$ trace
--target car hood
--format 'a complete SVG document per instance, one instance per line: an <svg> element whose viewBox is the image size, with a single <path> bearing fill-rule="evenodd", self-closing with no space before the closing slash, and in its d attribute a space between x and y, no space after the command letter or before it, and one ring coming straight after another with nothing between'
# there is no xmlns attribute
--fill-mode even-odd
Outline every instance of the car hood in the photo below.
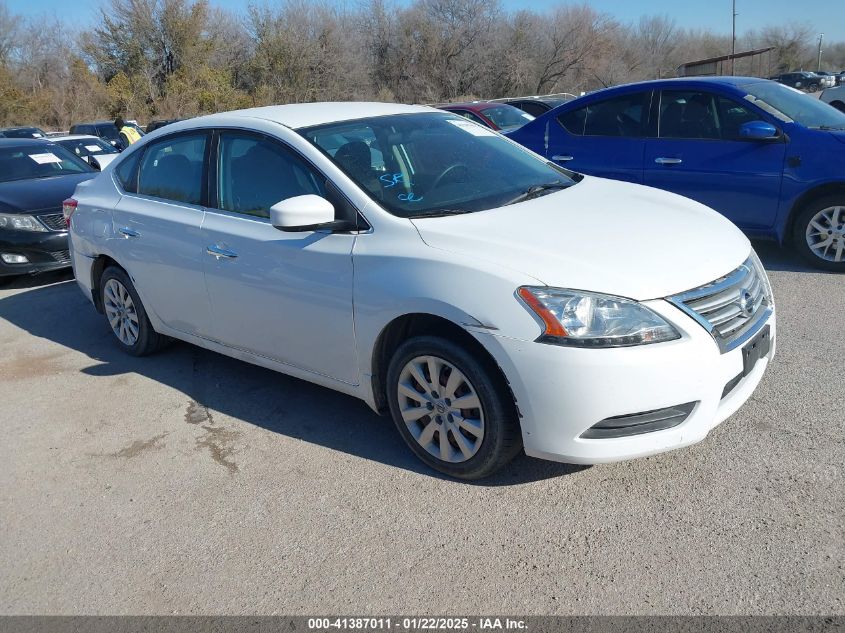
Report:
<svg viewBox="0 0 845 633"><path fill-rule="evenodd" d="M689 199L653 188L594 177L585 177L580 183L565 190L509 206L471 214L412 220L424 242L433 247L467 255L524 273L549 286L594 291L642 300L664 297L708 283L738 267L750 255L750 242L732 223L711 209Z"/></svg>
<svg viewBox="0 0 845 633"><path fill-rule="evenodd" d="M62 202L73 194L77 184L90 179L98 174L94 173L73 174L7 182L0 182L0 212L11 213L31 213L48 210L53 211L61 207Z"/></svg>

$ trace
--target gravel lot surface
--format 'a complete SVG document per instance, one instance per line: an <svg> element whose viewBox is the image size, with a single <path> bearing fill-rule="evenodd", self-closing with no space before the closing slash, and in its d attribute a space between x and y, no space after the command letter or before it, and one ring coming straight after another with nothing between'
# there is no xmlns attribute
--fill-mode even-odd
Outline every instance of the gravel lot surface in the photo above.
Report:
<svg viewBox="0 0 845 633"><path fill-rule="evenodd" d="M585 468L520 458L494 479L474 484L449 481L425 469L405 448L389 419L378 417L357 400L182 343L151 357L136 360L120 353L105 323L66 273L0 284L0 423L0 614L321 614L450 614L845 614L845 487L842 476L845 459L845 277L808 271L792 254L758 243L778 300L778 356L748 405L694 447L638 461Z"/></svg>

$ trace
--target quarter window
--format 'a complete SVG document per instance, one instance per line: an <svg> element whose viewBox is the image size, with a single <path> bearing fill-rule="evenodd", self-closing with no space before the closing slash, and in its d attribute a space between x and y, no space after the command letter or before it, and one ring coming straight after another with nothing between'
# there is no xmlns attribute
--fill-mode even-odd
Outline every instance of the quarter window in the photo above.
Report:
<svg viewBox="0 0 845 633"><path fill-rule="evenodd" d="M138 193L168 200L197 205L202 204L203 160L207 141L206 134L195 134L167 138L146 147L140 166L138 184Z"/></svg>
<svg viewBox="0 0 845 633"><path fill-rule="evenodd" d="M218 207L226 211L267 218L271 207L282 200L301 195L313 194L325 197L324 179L316 175L304 161L279 143L260 137L225 132L220 135L218 158Z"/></svg>

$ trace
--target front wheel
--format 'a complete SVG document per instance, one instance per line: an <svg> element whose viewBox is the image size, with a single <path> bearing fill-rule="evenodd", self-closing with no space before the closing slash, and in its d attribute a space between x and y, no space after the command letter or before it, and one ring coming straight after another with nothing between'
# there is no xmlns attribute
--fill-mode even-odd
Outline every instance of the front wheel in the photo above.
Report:
<svg viewBox="0 0 845 633"><path fill-rule="evenodd" d="M793 237L798 250L806 260L816 267L836 272L845 272L845 195L840 194L817 199L804 207L796 219Z"/></svg>
<svg viewBox="0 0 845 633"><path fill-rule="evenodd" d="M508 386L492 362L469 353L455 342L434 336L420 336L408 340L398 348L389 365L387 375L387 392L392 417L403 439L417 456L432 468L456 478L477 479L490 475L508 463L522 449L521 435L515 407Z"/></svg>

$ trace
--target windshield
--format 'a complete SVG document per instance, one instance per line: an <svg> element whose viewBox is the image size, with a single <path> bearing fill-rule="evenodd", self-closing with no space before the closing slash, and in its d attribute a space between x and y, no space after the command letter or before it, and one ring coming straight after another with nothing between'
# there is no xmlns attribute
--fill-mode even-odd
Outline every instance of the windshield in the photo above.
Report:
<svg viewBox="0 0 845 633"><path fill-rule="evenodd" d="M86 158L91 155L106 154L115 154L119 152L110 144L96 137L91 137L80 139L68 139L56 141L55 142L82 158Z"/></svg>
<svg viewBox="0 0 845 633"><path fill-rule="evenodd" d="M96 130L99 137L112 141L112 140L117 141L119 140L119 132L113 124L108 123L106 124L101 124L97 126Z"/></svg>
<svg viewBox="0 0 845 633"><path fill-rule="evenodd" d="M535 119L535 117L513 106L504 104L497 106L483 109L482 113L493 122L496 126L502 130L513 130Z"/></svg>
<svg viewBox="0 0 845 633"><path fill-rule="evenodd" d="M447 113L421 113L384 116L326 125L300 130L301 134L333 160L335 164L382 206L395 215L406 218L472 212L498 207L514 200L535 187L543 187L542 194L575 184L581 177L547 162L485 127Z"/></svg>
<svg viewBox="0 0 845 633"><path fill-rule="evenodd" d="M781 120L787 122L795 122L809 128L832 129L845 129L845 114L829 105L792 88L773 82L760 82L741 86L748 93L745 98Z"/></svg>
<svg viewBox="0 0 845 633"><path fill-rule="evenodd" d="M60 175L86 173L94 171L88 164L74 156L61 146L53 144L37 144L32 146L0 147L0 182L42 178Z"/></svg>

